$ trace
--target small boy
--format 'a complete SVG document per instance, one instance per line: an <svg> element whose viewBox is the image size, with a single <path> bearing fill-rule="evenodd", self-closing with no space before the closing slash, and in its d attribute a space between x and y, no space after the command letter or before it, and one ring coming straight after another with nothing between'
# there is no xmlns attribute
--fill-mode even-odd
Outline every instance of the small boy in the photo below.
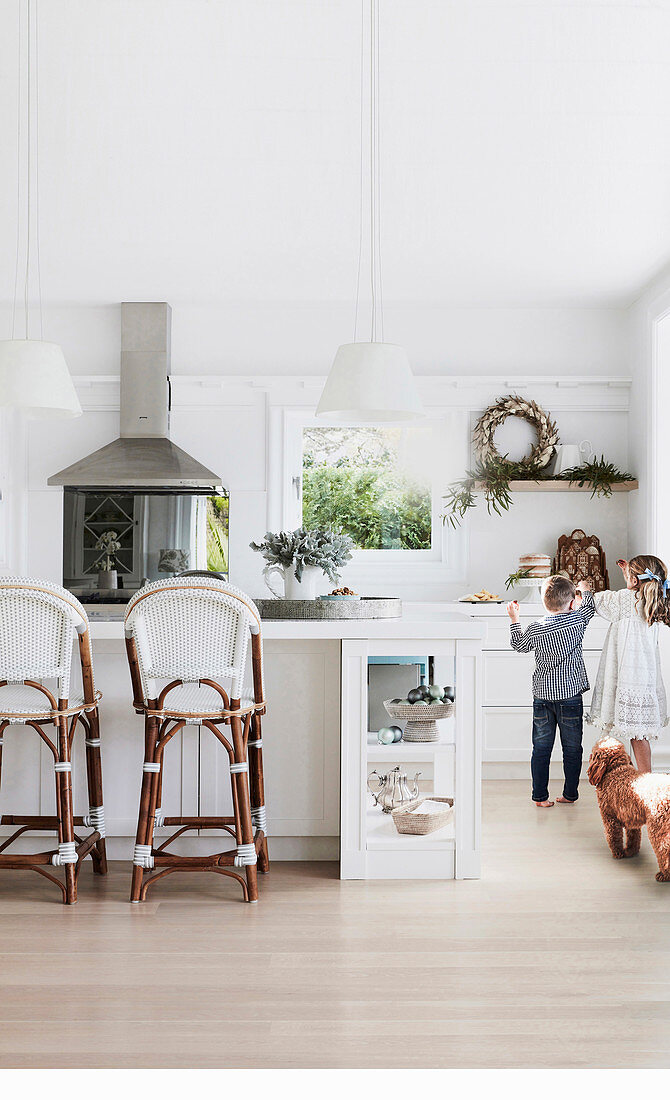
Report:
<svg viewBox="0 0 670 1100"><path fill-rule="evenodd" d="M565 782L562 796L557 799L560 804L577 802L582 759L583 708L582 694L590 689L583 657L583 639L587 624L596 611L589 581L582 581L576 586L569 578L555 574L544 581L541 592L547 615L538 622L532 622L524 633L519 624L519 606L516 600L506 605L510 621L510 643L515 651L523 653L535 652L536 667L533 676L533 746L531 762L532 798L538 807L547 808L555 804L549 800L548 788L550 760L558 724L561 741Z"/></svg>

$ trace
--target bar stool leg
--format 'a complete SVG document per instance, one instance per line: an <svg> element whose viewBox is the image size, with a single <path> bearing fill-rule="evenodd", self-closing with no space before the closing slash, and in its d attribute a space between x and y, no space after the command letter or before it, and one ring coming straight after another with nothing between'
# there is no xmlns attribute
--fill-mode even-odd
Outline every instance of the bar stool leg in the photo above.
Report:
<svg viewBox="0 0 670 1100"><path fill-rule="evenodd" d="M77 859L74 836L71 767L67 719L63 717L57 720L58 732L58 760L55 765L57 793L57 805L59 809L59 853L51 859L55 865L65 867L66 904L74 904L77 900L77 886L75 870Z"/></svg>
<svg viewBox="0 0 670 1100"><path fill-rule="evenodd" d="M106 853L105 829L100 742L99 716L97 707L87 715L89 726L89 734L86 738L86 759L90 825L101 833L101 837L91 851L94 873L101 875L106 875L108 871Z"/></svg>
<svg viewBox="0 0 670 1100"><path fill-rule="evenodd" d="M9 725L9 722L5 721L0 724L0 784L1 786L2 768L2 755L4 740L4 733L6 729Z"/></svg>
<svg viewBox="0 0 670 1100"><path fill-rule="evenodd" d="M236 791L236 801L239 820L238 825L241 836L242 844L238 848L237 866L245 866L246 872L249 902L256 902L258 898L257 871L257 859L254 842L254 836L251 815L248 775L242 723L239 717L231 717L231 729L235 762L231 769L231 779Z"/></svg>
<svg viewBox="0 0 670 1100"><path fill-rule="evenodd" d="M252 825L256 828L261 829L266 835L267 826L265 805L261 722L260 715L254 714L251 721L251 729L248 744L248 756L249 760ZM267 836L264 835L258 854L258 870L262 873L267 873L269 869L269 862Z"/></svg>
<svg viewBox="0 0 670 1100"><path fill-rule="evenodd" d="M130 901L137 904L141 899L141 892L145 868L151 869L153 862L151 855L151 845L153 837L153 823L150 819L152 801L155 809L155 781L160 765L154 763L156 747L156 719L148 717L145 720L145 751L141 792L133 867Z"/></svg>

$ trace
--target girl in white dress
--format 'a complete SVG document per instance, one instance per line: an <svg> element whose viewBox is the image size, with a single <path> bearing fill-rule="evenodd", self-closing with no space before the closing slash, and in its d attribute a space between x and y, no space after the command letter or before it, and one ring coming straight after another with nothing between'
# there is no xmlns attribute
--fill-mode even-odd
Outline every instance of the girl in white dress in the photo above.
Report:
<svg viewBox="0 0 670 1100"><path fill-rule="evenodd" d="M596 613L611 622L601 656L588 719L596 727L621 739L630 738L637 766L640 771L651 771L651 742L658 739L660 729L668 724L666 695L661 673L658 639L658 623L670 624L669 583L666 566L655 556L641 555L628 561L621 560L617 563L622 569L628 587L619 591L605 591L594 594Z"/></svg>

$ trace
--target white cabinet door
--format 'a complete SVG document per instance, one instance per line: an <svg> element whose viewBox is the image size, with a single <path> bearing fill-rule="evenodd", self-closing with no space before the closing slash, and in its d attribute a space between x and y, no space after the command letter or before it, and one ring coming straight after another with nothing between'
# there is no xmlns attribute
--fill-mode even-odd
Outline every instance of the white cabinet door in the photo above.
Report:
<svg viewBox="0 0 670 1100"><path fill-rule="evenodd" d="M263 720L263 754L269 836L338 836L339 829L340 653L340 640L269 640L264 643L265 688L267 713ZM230 814L230 783L227 753L204 728L200 743L200 814Z"/></svg>
<svg viewBox="0 0 670 1100"><path fill-rule="evenodd" d="M483 654L483 706L529 706L532 702L532 674L535 667L535 658L531 655L494 651Z"/></svg>
<svg viewBox="0 0 670 1100"><path fill-rule="evenodd" d="M483 757L486 762L508 762L530 760L532 745L532 707L484 707L483 712Z"/></svg>

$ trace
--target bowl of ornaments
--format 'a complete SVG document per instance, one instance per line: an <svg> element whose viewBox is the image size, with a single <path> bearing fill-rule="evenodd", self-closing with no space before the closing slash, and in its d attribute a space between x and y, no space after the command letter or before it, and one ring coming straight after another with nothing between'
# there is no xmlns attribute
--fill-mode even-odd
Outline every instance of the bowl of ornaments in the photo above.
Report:
<svg viewBox="0 0 670 1100"><path fill-rule="evenodd" d="M407 722L401 739L407 742L433 742L439 740L439 733L437 722L450 717L454 710L454 687L444 687L434 684L422 685L409 691L407 697L384 701L384 706L391 720Z"/></svg>

